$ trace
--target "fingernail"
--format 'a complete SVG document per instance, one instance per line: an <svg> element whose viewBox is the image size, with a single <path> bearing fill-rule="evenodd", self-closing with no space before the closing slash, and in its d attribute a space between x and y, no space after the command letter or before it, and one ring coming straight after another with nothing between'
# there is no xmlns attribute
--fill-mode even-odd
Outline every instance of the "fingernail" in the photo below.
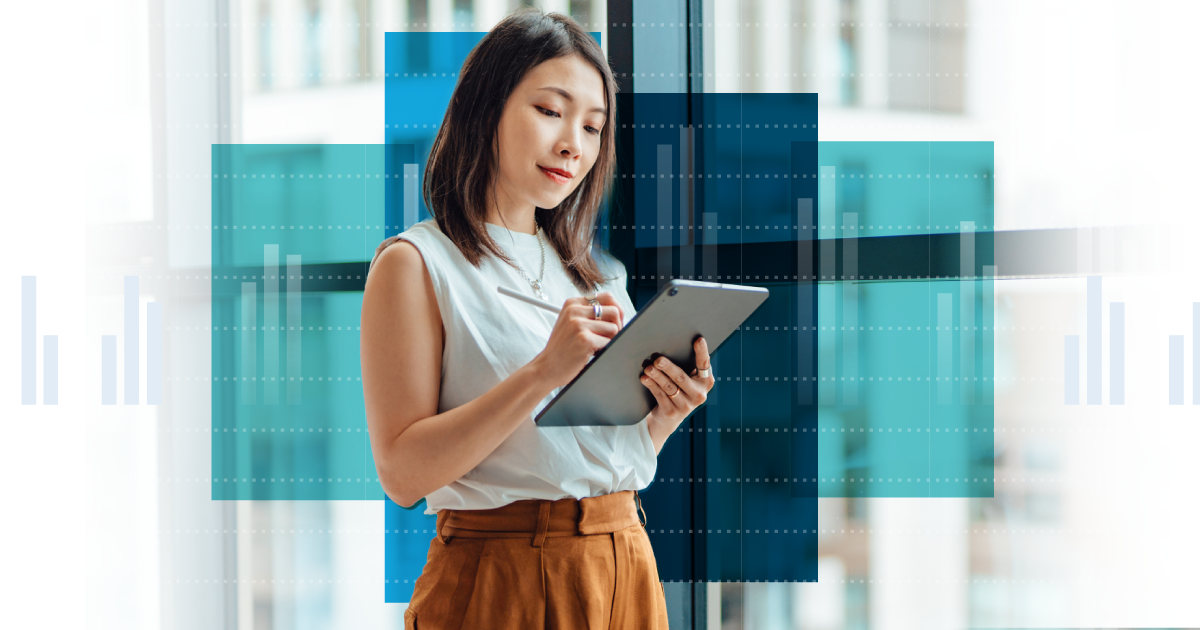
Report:
<svg viewBox="0 0 1200 630"><path fill-rule="evenodd" d="M666 363L666 359L661 358L656 361L656 364L660 367L665 367Z"/></svg>

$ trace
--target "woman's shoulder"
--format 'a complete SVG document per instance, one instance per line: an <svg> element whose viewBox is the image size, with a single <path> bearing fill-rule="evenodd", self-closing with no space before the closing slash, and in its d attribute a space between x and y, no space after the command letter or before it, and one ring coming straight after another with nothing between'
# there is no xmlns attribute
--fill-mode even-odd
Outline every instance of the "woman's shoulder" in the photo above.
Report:
<svg viewBox="0 0 1200 630"><path fill-rule="evenodd" d="M389 237L379 244L371 261L368 270L373 269L385 250L394 248L398 243L407 242L415 247L430 275L436 277L438 272L439 262L445 255L445 244L442 240L447 240L434 219L430 218L416 223L400 233Z"/></svg>

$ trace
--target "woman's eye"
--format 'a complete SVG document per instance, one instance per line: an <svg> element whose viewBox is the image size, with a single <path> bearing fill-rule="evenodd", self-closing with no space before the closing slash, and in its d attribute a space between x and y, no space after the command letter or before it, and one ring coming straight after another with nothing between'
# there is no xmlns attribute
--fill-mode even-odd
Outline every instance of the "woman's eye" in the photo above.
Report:
<svg viewBox="0 0 1200 630"><path fill-rule="evenodd" d="M558 113L539 106L535 106L536 109L543 113L557 117L560 115ZM585 127L585 129L588 129L590 134L595 135L600 134L600 130L590 126Z"/></svg>

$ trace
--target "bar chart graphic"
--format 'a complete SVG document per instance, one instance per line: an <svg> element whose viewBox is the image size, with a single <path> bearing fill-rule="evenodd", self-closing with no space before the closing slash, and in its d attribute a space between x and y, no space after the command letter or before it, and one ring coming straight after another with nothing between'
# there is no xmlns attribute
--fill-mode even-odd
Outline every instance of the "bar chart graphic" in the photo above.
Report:
<svg viewBox="0 0 1200 630"><path fill-rule="evenodd" d="M1087 276L1086 301L1086 322L1084 335L1064 335L1064 386L1063 399L1065 405L1080 405L1082 382L1086 382L1086 405L1101 405L1103 396L1103 305L1102 301L1103 287L1102 276ZM1109 405L1125 405L1125 302L1109 302ZM1086 356L1086 365L1082 360L1081 354Z"/></svg>
<svg viewBox="0 0 1200 630"><path fill-rule="evenodd" d="M1170 405L1184 405L1185 395L1184 391L1185 335L1168 335L1168 401ZM1200 302L1192 303L1192 405L1200 405Z"/></svg>
<svg viewBox="0 0 1200 630"><path fill-rule="evenodd" d="M262 390L262 405L280 405L280 382L286 382L286 405L300 405L303 380L301 372L302 358L302 272L301 255L288 255L286 281L286 376L280 374L280 350L279 244L264 244L263 249L263 268L261 301L263 306L261 330L257 323L260 298L257 282L240 282L240 306L239 333L241 349L239 360L239 386L240 403L247 405L259 404L259 390ZM260 372L257 362L261 336L263 365Z"/></svg>
<svg viewBox="0 0 1200 630"><path fill-rule="evenodd" d="M139 334L140 327L139 296L140 277L135 275L128 275L123 278L123 302L124 362L124 405L140 405L140 384L141 376ZM161 405L163 386L163 346L162 303L149 301L146 305L146 405ZM118 335L101 335L101 405L117 405L117 357Z"/></svg>
<svg viewBox="0 0 1200 630"><path fill-rule="evenodd" d="M37 381L36 376L37 276L22 276L21 303L22 329L21 333L22 405L37 405L36 397ZM57 405L59 389L58 373L59 341L58 335L43 335L43 405Z"/></svg>

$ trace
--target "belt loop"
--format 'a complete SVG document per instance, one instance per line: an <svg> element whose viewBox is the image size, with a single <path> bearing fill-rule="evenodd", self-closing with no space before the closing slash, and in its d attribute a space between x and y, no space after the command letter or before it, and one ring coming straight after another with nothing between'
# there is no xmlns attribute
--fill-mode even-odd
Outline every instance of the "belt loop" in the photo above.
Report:
<svg viewBox="0 0 1200 630"><path fill-rule="evenodd" d="M442 531L444 524L450 513L449 509L438 510L435 529L437 535L436 537L443 545L447 545L452 537L447 537L443 535Z"/></svg>
<svg viewBox="0 0 1200 630"><path fill-rule="evenodd" d="M640 513L642 521L642 525L644 529L647 523L647 518L643 509L640 499L640 495L635 488L635 498L637 505L637 507Z"/></svg>
<svg viewBox="0 0 1200 630"><path fill-rule="evenodd" d="M539 507L539 512L536 533L531 546L541 547L544 542L548 528L551 508L551 501L547 500L542 500Z"/></svg>

